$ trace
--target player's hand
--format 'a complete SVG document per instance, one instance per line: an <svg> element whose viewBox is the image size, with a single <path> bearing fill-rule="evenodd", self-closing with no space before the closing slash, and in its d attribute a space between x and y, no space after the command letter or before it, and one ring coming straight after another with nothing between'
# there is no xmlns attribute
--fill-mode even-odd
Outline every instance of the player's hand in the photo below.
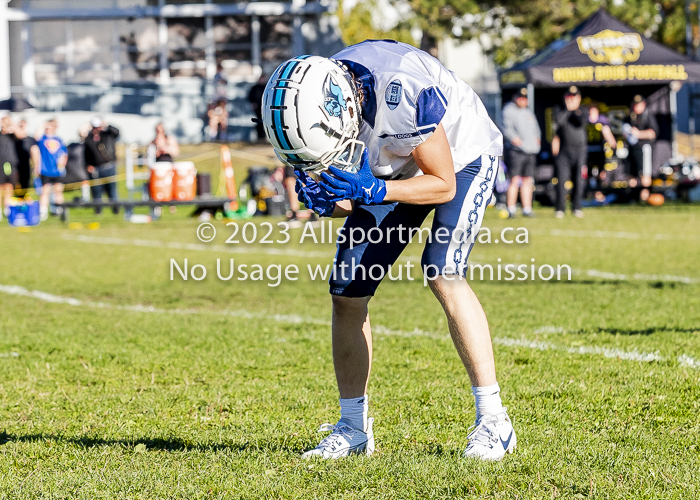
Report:
<svg viewBox="0 0 700 500"><path fill-rule="evenodd" d="M335 201L336 197L323 190L318 183L302 170L294 170L297 177L295 188L299 201L322 217L330 217L334 212L336 205Z"/></svg>
<svg viewBox="0 0 700 500"><path fill-rule="evenodd" d="M355 200L367 205L379 204L383 201L386 195L386 181L377 178L372 174L366 149L364 149L362 155L360 169L355 173L347 172L332 166L328 170L334 175L329 175L325 172L321 173L322 180L319 185L328 192L333 194L339 199L346 199Z"/></svg>

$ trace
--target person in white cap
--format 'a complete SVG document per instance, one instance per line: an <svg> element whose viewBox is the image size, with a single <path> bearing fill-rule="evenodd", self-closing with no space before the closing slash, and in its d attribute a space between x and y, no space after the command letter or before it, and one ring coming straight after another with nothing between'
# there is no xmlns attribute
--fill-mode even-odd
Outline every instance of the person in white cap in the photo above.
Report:
<svg viewBox="0 0 700 500"><path fill-rule="evenodd" d="M105 125L101 117L93 117L91 121L92 129L85 141L85 162L88 172L93 180L112 179L102 184L93 185L92 190L93 199L97 201L102 199L103 187L110 201L117 201L116 183L113 179L116 175L116 142L119 135L119 130L111 125ZM118 214L118 207L113 206L113 213ZM99 214L102 208L96 207L95 212Z"/></svg>

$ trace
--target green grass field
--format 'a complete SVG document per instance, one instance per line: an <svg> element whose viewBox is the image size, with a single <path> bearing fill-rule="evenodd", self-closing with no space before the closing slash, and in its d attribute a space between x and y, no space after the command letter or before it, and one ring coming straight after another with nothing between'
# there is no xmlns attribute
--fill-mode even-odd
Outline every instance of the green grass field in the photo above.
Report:
<svg viewBox="0 0 700 500"><path fill-rule="evenodd" d="M299 241L301 230L291 231L291 244L225 244L230 228L215 220L218 237L207 245L196 240L197 221L186 218L184 209L149 225L132 225L107 213L97 219L88 212L72 211L72 222L101 222L100 230L70 229L54 219L26 233L0 225L0 498L587 498L700 499L700 206L675 205L656 209L632 206L588 210L585 219L554 220L551 210L540 209L535 220L503 220L490 208L485 219L495 238L504 226L527 227L529 244L477 244L470 260L481 263L569 264L574 273L571 281L472 281L489 317L503 397L517 430L519 449L499 463L474 463L460 458L475 414L469 381L452 346L441 309L421 280L384 283L370 305L375 331L375 349L369 412L376 419L377 454L332 462L301 462L299 453L318 444L317 426L339 418L329 332L330 302L324 280L310 281L305 265L331 262L335 245ZM220 281L216 276L216 258L241 264L298 264L300 280L269 287L266 281ZM170 280L170 258L183 265L184 259L209 269L206 280ZM418 263L422 247L413 242L403 258Z"/></svg>

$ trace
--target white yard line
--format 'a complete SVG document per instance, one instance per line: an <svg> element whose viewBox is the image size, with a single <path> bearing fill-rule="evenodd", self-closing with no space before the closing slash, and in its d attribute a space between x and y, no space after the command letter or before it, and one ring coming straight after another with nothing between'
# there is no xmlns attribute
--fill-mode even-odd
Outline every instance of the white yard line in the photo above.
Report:
<svg viewBox="0 0 700 500"><path fill-rule="evenodd" d="M678 363L682 366L696 369L700 370L700 360L694 358L683 354L677 357Z"/></svg>
<svg viewBox="0 0 700 500"><path fill-rule="evenodd" d="M108 303L83 300L27 289L21 286L0 284L0 293L37 299L46 302L76 306L119 310L142 313L151 313L181 315L207 314L248 319L263 319L280 323L297 324L307 323L325 326L330 326L330 321L301 315L273 314L262 312L253 312L242 309L227 311L212 311L204 309L166 309L138 304L132 305L113 305ZM621 349L596 346L562 346L548 342L504 337L494 337L493 342L498 345L509 347L520 347L543 351L551 350L573 354L601 356L638 362L661 361L667 359L658 352L641 352L637 350L626 351ZM381 325L373 325L373 332L380 335L407 337L425 337L442 340L450 339L448 335L416 329L411 331L394 330ZM700 370L700 361L684 354L677 357L680 366L696 369ZM542 327L542 332L560 333L565 331L557 327ZM11 356L19 355L11 352Z"/></svg>
<svg viewBox="0 0 700 500"><path fill-rule="evenodd" d="M276 322L297 324L306 323L326 325L330 325L330 321L297 315L276 314L251 312L246 310L212 311L204 309L166 309L138 304L132 305L115 305L103 302L98 302L55 295L35 290L31 291L23 287L12 285L0 285L0 292L10 295L22 296L36 299L47 302L94 308L121 310L133 312L181 315L206 314L252 319L271 319Z"/></svg>
<svg viewBox="0 0 700 500"><path fill-rule="evenodd" d="M566 333L566 329L562 327L550 326L544 326L534 329L534 333L538 334L543 333L551 333L549 334L558 333Z"/></svg>
<svg viewBox="0 0 700 500"><path fill-rule="evenodd" d="M625 360L646 362L653 361L664 361L666 358L660 355L658 351L652 352L640 352L636 350L626 351L616 348L609 348L597 346L580 346L574 347L562 346L542 341L531 341L531 340L497 337L492 340L497 344L512 347L523 347L536 350L550 350L567 352L573 354L601 355L608 358L616 358Z"/></svg>

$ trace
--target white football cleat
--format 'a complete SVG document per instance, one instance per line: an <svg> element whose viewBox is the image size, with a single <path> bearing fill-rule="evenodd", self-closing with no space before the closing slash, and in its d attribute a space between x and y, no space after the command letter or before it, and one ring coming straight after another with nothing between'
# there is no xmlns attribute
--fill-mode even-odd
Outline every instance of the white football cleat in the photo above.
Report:
<svg viewBox="0 0 700 500"><path fill-rule="evenodd" d="M322 440L317 447L304 453L301 458L304 459L315 457L326 459L335 459L352 455L357 455L361 454L372 455L375 449L375 444L373 432L373 418L367 418L367 428L365 432L353 428L349 426L342 421L335 425L325 423L320 427L318 432L324 432L331 431L331 434Z"/></svg>
<svg viewBox="0 0 700 500"><path fill-rule="evenodd" d="M497 415L485 415L478 419L472 430L468 436L469 441L466 449L463 455L466 458L477 458L490 461L498 461L502 459L506 453L512 453L515 451L517 440L512 424L505 410Z"/></svg>

